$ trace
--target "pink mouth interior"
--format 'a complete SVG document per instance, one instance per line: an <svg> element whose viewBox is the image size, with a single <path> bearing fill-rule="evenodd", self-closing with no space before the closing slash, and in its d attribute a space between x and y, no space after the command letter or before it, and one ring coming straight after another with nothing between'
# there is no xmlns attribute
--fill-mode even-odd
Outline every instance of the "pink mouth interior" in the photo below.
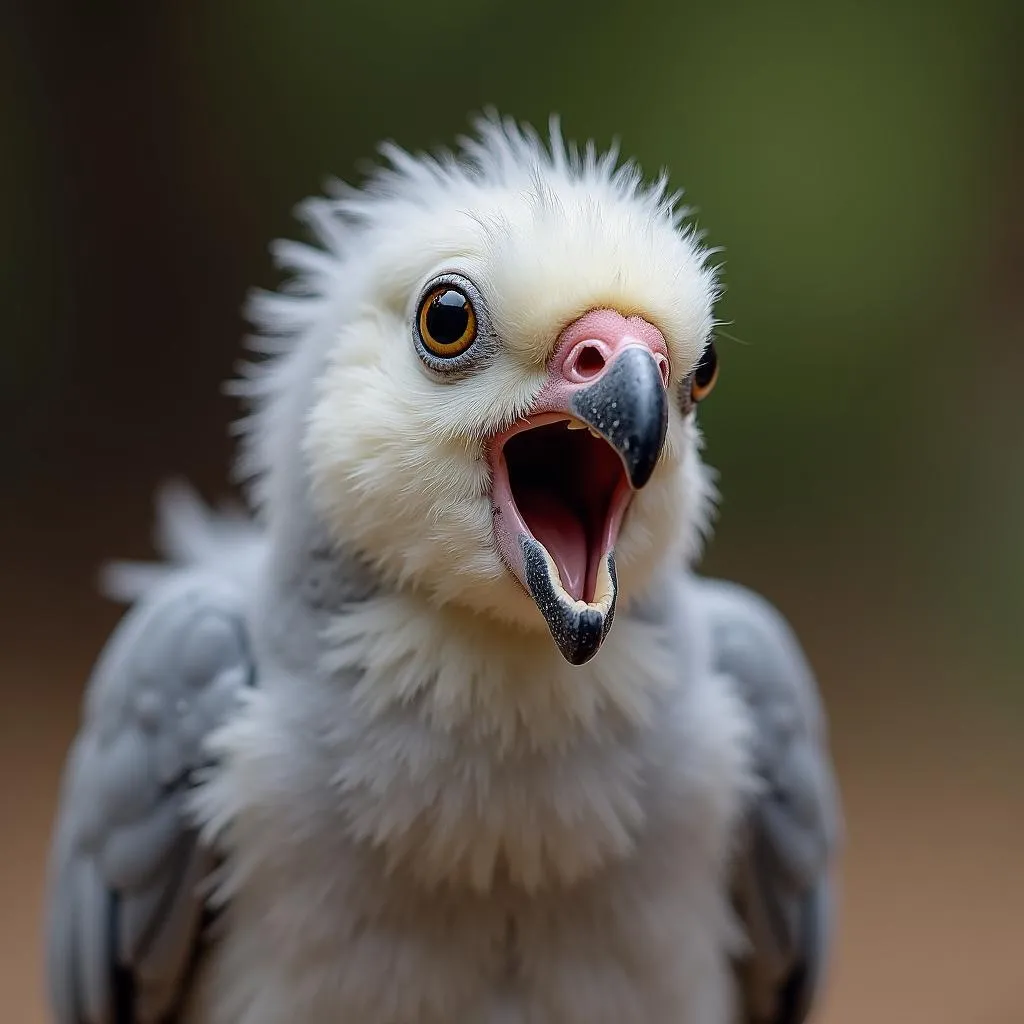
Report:
<svg viewBox="0 0 1024 1024"><path fill-rule="evenodd" d="M503 451L511 498L524 525L547 550L557 567L563 588L575 599L594 602L598 569L606 552L614 545L623 511L631 493L621 461L609 444L584 429L569 430L565 420L521 430L506 440Z"/></svg>

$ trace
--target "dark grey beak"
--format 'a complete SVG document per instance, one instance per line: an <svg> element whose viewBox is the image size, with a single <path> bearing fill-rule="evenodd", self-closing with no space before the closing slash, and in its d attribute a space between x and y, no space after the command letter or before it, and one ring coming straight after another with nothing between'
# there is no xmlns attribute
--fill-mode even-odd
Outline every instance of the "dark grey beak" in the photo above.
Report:
<svg viewBox="0 0 1024 1024"><path fill-rule="evenodd" d="M580 609L568 607L556 594L539 543L531 538L524 538L522 544L527 586L545 618L552 636L562 655L570 664L578 666L587 662L595 655L606 637L614 619L616 579L613 554L608 553L606 566L612 582L613 594L610 607L606 613L594 607Z"/></svg>
<svg viewBox="0 0 1024 1024"><path fill-rule="evenodd" d="M643 347L634 344L624 349L593 384L576 392L570 402L575 416L598 432L616 451L624 464L630 484L637 491L648 482L659 458L666 435L668 419L668 395L661 371L653 355Z"/></svg>

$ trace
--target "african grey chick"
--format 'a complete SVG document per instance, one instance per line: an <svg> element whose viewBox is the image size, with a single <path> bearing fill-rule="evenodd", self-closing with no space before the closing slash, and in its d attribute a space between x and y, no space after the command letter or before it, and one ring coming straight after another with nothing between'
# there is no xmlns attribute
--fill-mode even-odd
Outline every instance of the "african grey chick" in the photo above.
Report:
<svg viewBox="0 0 1024 1024"><path fill-rule="evenodd" d="M133 606L97 662L61 796L51 871L48 929L48 987L59 1024L799 1024L816 1001L830 939L831 883L841 819L815 683L786 623L756 595L691 573L712 500L694 409L715 383L713 270L663 180L651 185L615 155L565 146L554 122L549 143L513 123L486 117L455 154L430 158L383 147L388 163L359 191L342 186L304 209L323 246L280 245L276 255L297 274L289 289L253 302L266 356L240 386L254 408L245 424L242 467L254 480L255 521L212 516L180 493L164 507L165 565L121 568L112 581Z"/></svg>

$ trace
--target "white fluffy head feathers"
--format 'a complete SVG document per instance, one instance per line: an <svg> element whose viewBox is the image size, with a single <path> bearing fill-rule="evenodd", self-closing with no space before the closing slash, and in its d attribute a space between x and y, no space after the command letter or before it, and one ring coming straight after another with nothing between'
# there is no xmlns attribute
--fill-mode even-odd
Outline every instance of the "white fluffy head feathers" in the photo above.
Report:
<svg viewBox="0 0 1024 1024"><path fill-rule="evenodd" d="M301 211L323 248L281 242L275 256L296 276L280 293L255 296L250 313L262 332L255 346L272 357L248 369L238 389L254 406L244 425L241 471L256 479L256 497L271 525L299 489L335 538L371 565L385 584L531 628L570 631L608 596L603 556L615 552L611 578L619 603L642 590L662 562L693 556L708 514L712 490L699 459L699 435L688 405L678 401L709 343L717 288L714 272L663 177L648 185L632 163L619 164L617 152L566 145L554 120L547 143L531 130L493 116L481 119L453 153L414 156L390 144L381 148L387 162L359 189L335 183L328 197L306 201ZM507 471L495 438L520 425L588 426L585 443L547 435L534 462L563 445L568 465L554 472L563 504L581 504L564 480L589 459L604 460L605 484L573 483L608 504L617 479L629 469L629 439L610 426L630 373L617 369L600 393L607 406L588 420L594 381L619 366L646 373L650 358L660 370L668 408L648 481L620 496L624 516L608 541L608 509L576 510L578 529L564 510L544 512L552 503L521 494L509 513L495 495L495 466ZM471 316L472 346L454 360L458 339L434 351L424 346L424 311L454 337ZM523 565L532 530L550 541L541 600ZM596 310L605 318L567 358L560 351L570 327ZM511 493L556 487L542 474L510 465ZM617 471L598 445L615 450L626 468ZM647 410L649 442L654 445L657 413ZM567 642L580 661L594 653Z"/></svg>

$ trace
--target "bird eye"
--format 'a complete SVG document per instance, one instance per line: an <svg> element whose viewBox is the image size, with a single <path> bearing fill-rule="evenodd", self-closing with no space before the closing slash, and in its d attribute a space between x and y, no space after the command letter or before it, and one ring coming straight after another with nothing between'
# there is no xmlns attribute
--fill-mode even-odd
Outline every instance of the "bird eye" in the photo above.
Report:
<svg viewBox="0 0 1024 1024"><path fill-rule="evenodd" d="M424 346L432 355L442 358L456 357L466 351L475 341L477 334L477 318L471 302L463 292L449 284L443 284L429 291L421 304L418 319L419 332Z"/></svg>
<svg viewBox="0 0 1024 1024"><path fill-rule="evenodd" d="M707 398L714 389L718 379L719 369L717 353L713 342L709 342L704 351L694 371L691 386L691 395L693 402L698 403Z"/></svg>

